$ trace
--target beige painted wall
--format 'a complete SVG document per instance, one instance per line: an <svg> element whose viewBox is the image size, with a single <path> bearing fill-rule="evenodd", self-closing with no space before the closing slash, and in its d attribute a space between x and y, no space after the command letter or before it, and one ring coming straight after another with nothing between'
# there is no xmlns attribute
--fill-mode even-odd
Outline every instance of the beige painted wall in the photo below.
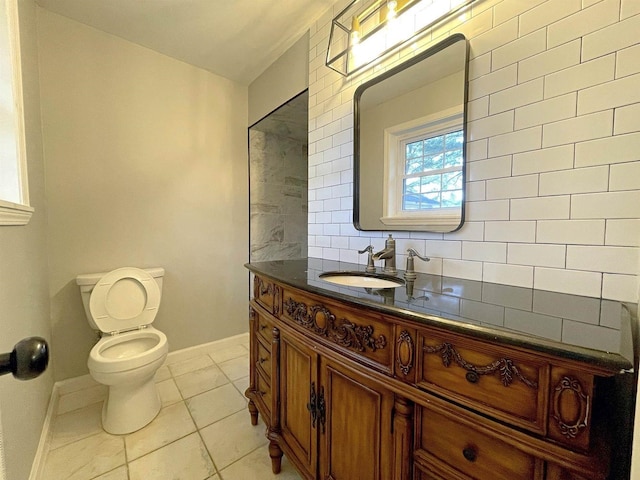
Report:
<svg viewBox="0 0 640 480"><path fill-rule="evenodd" d="M35 211L28 226L10 227L0 225L0 333L0 352L9 352L20 339L31 336L41 336L50 341L51 335L47 278L45 186L40 123L35 5L32 0L20 0L19 6L22 58L25 122L30 199ZM13 480L27 480L37 447L53 384L53 371L51 367L38 378L26 382L15 379L10 375L0 376L0 405L7 474L7 478Z"/></svg>
<svg viewBox="0 0 640 480"><path fill-rule="evenodd" d="M301 38L270 66L256 79L249 85L249 118L248 125L252 125L277 108L309 87L309 32L301 37Z"/></svg>
<svg viewBox="0 0 640 480"><path fill-rule="evenodd" d="M247 331L248 272L242 266L248 259L247 87L39 8L38 11L42 113L49 221L50 294L56 381L87 373L86 358L96 339L86 320L75 278L77 274L106 271L123 266L160 266L166 269L162 302L154 326L166 333L172 351Z"/></svg>

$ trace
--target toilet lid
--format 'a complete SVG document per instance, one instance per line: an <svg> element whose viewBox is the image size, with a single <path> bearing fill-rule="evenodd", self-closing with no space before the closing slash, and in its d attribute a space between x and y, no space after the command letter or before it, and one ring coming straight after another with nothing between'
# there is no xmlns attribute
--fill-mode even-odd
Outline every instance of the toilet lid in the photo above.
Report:
<svg viewBox="0 0 640 480"><path fill-rule="evenodd" d="M150 274L141 269L125 267L114 270L104 275L98 282L91 293L90 302L90 312L95 323L101 331L106 333L131 329L143 325L148 325L154 321L160 302L160 290L156 281Z"/></svg>

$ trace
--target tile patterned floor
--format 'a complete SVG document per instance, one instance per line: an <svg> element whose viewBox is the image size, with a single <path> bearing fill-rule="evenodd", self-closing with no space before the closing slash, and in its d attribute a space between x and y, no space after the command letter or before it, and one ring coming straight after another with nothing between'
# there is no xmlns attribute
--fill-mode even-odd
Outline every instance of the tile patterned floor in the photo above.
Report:
<svg viewBox="0 0 640 480"><path fill-rule="evenodd" d="M111 435L102 430L100 422L101 409L107 388L100 385L61 396L52 429L50 450L46 458L42 480L269 480L300 480L299 476L285 457L280 475L272 475L263 422L253 428L251 424L244 392L248 385L248 337L243 335L218 342L205 352L199 351L196 356L182 355L171 356L155 376L162 403L162 410L151 423L139 431L126 435Z"/></svg>

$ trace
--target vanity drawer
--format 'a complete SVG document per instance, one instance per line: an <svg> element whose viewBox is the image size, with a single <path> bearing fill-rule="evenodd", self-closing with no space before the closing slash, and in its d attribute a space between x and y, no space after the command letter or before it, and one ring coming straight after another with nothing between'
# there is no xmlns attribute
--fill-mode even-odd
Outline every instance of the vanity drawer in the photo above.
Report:
<svg viewBox="0 0 640 480"><path fill-rule="evenodd" d="M271 344L274 324L270 319L263 315L257 312L256 334L258 339L261 339L264 344L269 345Z"/></svg>
<svg viewBox="0 0 640 480"><path fill-rule="evenodd" d="M426 331L418 331L417 376L416 384L420 387L455 400L477 410L538 433L545 434L545 408L547 396L549 367L544 361L511 349L478 342L464 337L443 335Z"/></svg>
<svg viewBox="0 0 640 480"><path fill-rule="evenodd" d="M367 314L360 310L329 301L325 298L318 297L291 289L284 289L282 299L282 310L280 319L303 330L332 348L336 348L352 358L378 369L388 374L392 373L393 337L393 324L374 314Z"/></svg>
<svg viewBox="0 0 640 480"><path fill-rule="evenodd" d="M442 477L436 476L434 472L432 472L425 468L417 464L414 469L414 477L413 475L414 480L442 480Z"/></svg>
<svg viewBox="0 0 640 480"><path fill-rule="evenodd" d="M253 285L253 294L255 301L263 307L270 313L274 313L275 293L275 284L271 281L255 274Z"/></svg>
<svg viewBox="0 0 640 480"><path fill-rule="evenodd" d="M258 396L259 400L263 405L263 407L270 417L272 399L270 383L263 377L262 373L258 369L256 377L256 392ZM263 412L263 408L259 408L260 411Z"/></svg>
<svg viewBox="0 0 640 480"><path fill-rule="evenodd" d="M448 468L446 472L442 471L442 465L439 465L441 468L430 462L427 466L416 462L414 466L413 480L470 480L468 476L460 474L460 473Z"/></svg>
<svg viewBox="0 0 640 480"><path fill-rule="evenodd" d="M451 406L446 412L432 409L428 406L421 406L416 408L416 460L426 465L432 464L436 466L435 470L447 473L444 478L456 478L482 480L537 480L543 478L544 465L542 461L506 442L497 435L492 435L489 429L480 429L466 422L460 422L461 412L456 413L456 408ZM439 478L439 476L426 476L423 478Z"/></svg>
<svg viewBox="0 0 640 480"><path fill-rule="evenodd" d="M264 345L260 339L257 343L258 349L258 353L256 361L256 365L259 372L264 376L266 380L270 383L271 379L271 350Z"/></svg>

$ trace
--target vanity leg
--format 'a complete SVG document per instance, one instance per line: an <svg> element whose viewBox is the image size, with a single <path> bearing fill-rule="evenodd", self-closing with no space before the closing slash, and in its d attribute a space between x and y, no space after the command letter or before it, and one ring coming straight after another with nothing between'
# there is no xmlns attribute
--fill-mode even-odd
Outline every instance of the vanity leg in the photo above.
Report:
<svg viewBox="0 0 640 480"><path fill-rule="evenodd" d="M248 403L248 408L251 418L251 424L255 427L258 423L258 410L254 402L250 399Z"/></svg>
<svg viewBox="0 0 640 480"><path fill-rule="evenodd" d="M281 461L283 454L282 450L279 446L275 441L271 440L269 444L269 453L271 458L272 466L272 470L273 474L278 474L281 470Z"/></svg>

